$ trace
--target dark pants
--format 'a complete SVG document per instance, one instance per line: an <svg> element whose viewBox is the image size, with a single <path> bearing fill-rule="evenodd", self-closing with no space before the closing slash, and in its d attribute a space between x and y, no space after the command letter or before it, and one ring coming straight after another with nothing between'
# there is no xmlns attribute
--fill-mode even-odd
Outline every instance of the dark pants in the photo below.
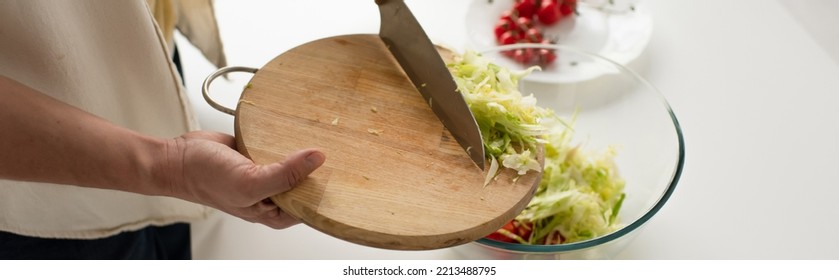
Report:
<svg viewBox="0 0 839 280"><path fill-rule="evenodd" d="M89 240L37 238L18 235L0 231L0 259L16 259L31 260L36 259L45 260L100 260L123 259L191 259L190 229L188 224L182 223L162 227L150 226L140 230L131 232L126 232L106 238Z"/></svg>

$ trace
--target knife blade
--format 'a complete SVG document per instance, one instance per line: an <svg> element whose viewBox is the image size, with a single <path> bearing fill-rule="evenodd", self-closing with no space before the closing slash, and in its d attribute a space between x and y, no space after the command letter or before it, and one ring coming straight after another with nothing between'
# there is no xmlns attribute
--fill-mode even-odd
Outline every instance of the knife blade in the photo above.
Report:
<svg viewBox="0 0 839 280"><path fill-rule="evenodd" d="M480 169L484 170L485 160L483 142L479 127L471 111L462 96L457 90L457 85L437 50L403 0L376 0L380 13L381 19L379 35L407 75L445 127Z"/></svg>

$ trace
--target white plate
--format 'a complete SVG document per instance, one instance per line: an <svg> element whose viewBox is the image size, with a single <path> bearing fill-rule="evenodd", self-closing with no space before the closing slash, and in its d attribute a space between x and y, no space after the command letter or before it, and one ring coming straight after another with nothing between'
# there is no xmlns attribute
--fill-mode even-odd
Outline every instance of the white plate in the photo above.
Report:
<svg viewBox="0 0 839 280"><path fill-rule="evenodd" d="M545 37L556 39L558 44L572 47L576 49L600 55L621 64L627 64L639 56L647 45L652 33L652 15L641 0L590 0L586 1L580 0L578 4L578 15L563 19L555 25L543 28ZM511 9L513 5L513 0L473 0L466 14L467 32L475 50L482 52L498 47L494 34L494 27L503 11ZM545 82L577 82L594 78L603 74L595 72L582 61L575 61L574 58L564 57L559 52L557 61L542 71L529 75L527 79ZM552 73L561 68L563 73L561 77ZM497 60L508 59L499 55Z"/></svg>

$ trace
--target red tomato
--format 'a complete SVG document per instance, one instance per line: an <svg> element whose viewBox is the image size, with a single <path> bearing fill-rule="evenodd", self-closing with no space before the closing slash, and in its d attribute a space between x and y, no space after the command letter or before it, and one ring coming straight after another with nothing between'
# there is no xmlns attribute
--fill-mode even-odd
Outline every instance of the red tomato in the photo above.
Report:
<svg viewBox="0 0 839 280"><path fill-rule="evenodd" d="M510 30L515 29L515 25L512 21L503 19L499 19L499 20L496 24L494 30L495 36L497 40L500 40L501 35L505 32Z"/></svg>
<svg viewBox="0 0 839 280"><path fill-rule="evenodd" d="M532 43L539 43L543 41L543 35L540 30L534 27L527 30L526 36L525 38L527 42Z"/></svg>
<svg viewBox="0 0 839 280"><path fill-rule="evenodd" d="M561 15L557 2L553 1L542 1L542 3L537 11L538 20L542 23L546 25L551 25L555 23L560 19Z"/></svg>
<svg viewBox="0 0 839 280"><path fill-rule="evenodd" d="M519 17L532 18L536 10L536 0L516 0L513 9L517 12Z"/></svg>
<svg viewBox="0 0 839 280"><path fill-rule="evenodd" d="M518 236L522 237L522 239L527 240L528 240L532 232L533 228L532 224L530 223L521 223L515 220L513 222L516 227L516 232Z"/></svg>
<svg viewBox="0 0 839 280"><path fill-rule="evenodd" d="M567 16L574 12L574 8L571 7L571 6L564 4L563 4L559 6L559 11L562 16Z"/></svg>
<svg viewBox="0 0 839 280"><path fill-rule="evenodd" d="M520 37L520 33L516 30L510 30L503 32L498 38L498 43L502 45L506 45L513 44L517 43Z"/></svg>
<svg viewBox="0 0 839 280"><path fill-rule="evenodd" d="M515 19L519 17L514 14L518 13L513 10L507 10L503 12L502 13L500 19L507 20L511 22L515 22Z"/></svg>
<svg viewBox="0 0 839 280"><path fill-rule="evenodd" d="M518 242L508 236L498 231L488 234L487 238L490 239L499 241L504 242L514 243ZM511 222L506 223L501 229L505 230L511 233L515 233L515 226L513 225L513 221L509 221Z"/></svg>
<svg viewBox="0 0 839 280"><path fill-rule="evenodd" d="M541 28L554 24L563 18L575 12L578 0L515 0L512 8L503 12L494 27L494 32L498 44L505 45L520 43L533 43L552 44L556 43L545 38ZM557 58L556 51L551 49L520 49L501 52L506 56L520 63L529 65L538 64L543 66L553 63ZM529 237L532 226L511 221L512 228L520 231L514 233L524 238ZM507 236L503 238L496 234L498 239L511 239Z"/></svg>
<svg viewBox="0 0 839 280"><path fill-rule="evenodd" d="M552 63L556 60L557 56L554 50L544 49L540 49L538 52L539 64L544 66Z"/></svg>
<svg viewBox="0 0 839 280"><path fill-rule="evenodd" d="M527 48L529 49L516 49L513 53L513 59L522 64L528 64L532 61L535 56L535 53L533 49Z"/></svg>
<svg viewBox="0 0 839 280"><path fill-rule="evenodd" d="M531 19L529 18L523 17L519 17L517 20L517 25L519 29L523 32L524 32L528 29L533 27L534 25Z"/></svg>
<svg viewBox="0 0 839 280"><path fill-rule="evenodd" d="M502 242L506 242L511 243L515 242L514 240L510 238L505 235L498 232L494 232L486 236L486 238Z"/></svg>
<svg viewBox="0 0 839 280"><path fill-rule="evenodd" d="M569 7L572 11L576 10L577 6L577 0L564 0L562 4Z"/></svg>
<svg viewBox="0 0 839 280"><path fill-rule="evenodd" d="M514 237L518 237L524 240L528 240L532 231L532 225L528 224L524 224L519 222L515 220L512 220L504 225L501 229L486 236L486 238L498 241L512 243L519 243ZM507 231L503 234L502 231Z"/></svg>

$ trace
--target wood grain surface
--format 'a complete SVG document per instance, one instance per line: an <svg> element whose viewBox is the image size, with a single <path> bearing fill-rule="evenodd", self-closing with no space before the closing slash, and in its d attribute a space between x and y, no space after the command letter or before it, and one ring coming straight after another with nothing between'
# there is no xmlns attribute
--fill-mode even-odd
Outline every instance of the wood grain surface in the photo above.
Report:
<svg viewBox="0 0 839 280"><path fill-rule="evenodd" d="M319 231L350 242L387 249L420 250L443 248L476 240L492 232L517 215L531 199L542 173L531 172L514 181L515 173L506 169L490 185L484 186L485 173L474 164L436 117L377 35L363 34L326 38L301 45L278 56L258 71L244 90L236 109L235 130L239 151L259 164L278 162L296 150L312 147L322 148L327 157L326 163L291 191L274 196L272 200L287 212Z"/></svg>

